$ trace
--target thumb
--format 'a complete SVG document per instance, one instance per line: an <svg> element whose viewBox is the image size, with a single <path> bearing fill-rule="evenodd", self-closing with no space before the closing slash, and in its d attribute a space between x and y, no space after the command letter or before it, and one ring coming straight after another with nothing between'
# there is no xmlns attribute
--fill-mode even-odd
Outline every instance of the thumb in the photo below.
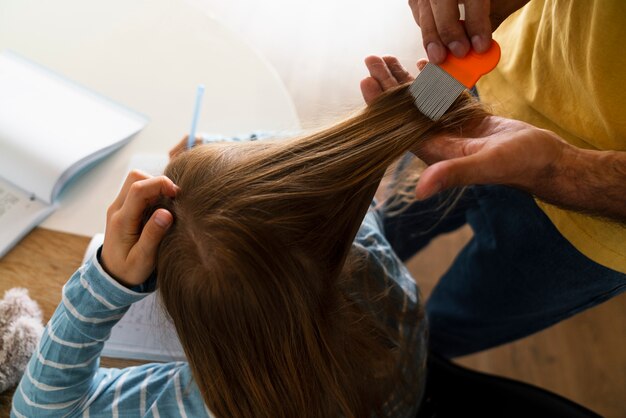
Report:
<svg viewBox="0 0 626 418"><path fill-rule="evenodd" d="M416 188L416 195L417 199L424 200L444 190L455 187L477 184L489 184L492 176L490 172L485 168L484 159L480 154L475 154L470 156L441 161L426 168L421 175Z"/></svg>
<svg viewBox="0 0 626 418"><path fill-rule="evenodd" d="M168 211L162 208L156 210L145 225L142 231L139 239L135 245L132 251L140 257L140 264L144 264L148 275L152 270L158 247L163 237L173 222L173 215Z"/></svg>

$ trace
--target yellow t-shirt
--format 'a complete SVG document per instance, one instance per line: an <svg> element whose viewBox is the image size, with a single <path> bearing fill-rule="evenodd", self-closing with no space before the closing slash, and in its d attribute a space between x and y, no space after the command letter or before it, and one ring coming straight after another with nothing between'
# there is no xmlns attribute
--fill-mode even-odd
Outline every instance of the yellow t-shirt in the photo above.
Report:
<svg viewBox="0 0 626 418"><path fill-rule="evenodd" d="M546 1L532 0L525 7L508 18L495 33L494 38L501 44L502 56L498 67L479 82L478 89L482 101L492 106L495 113L527 122L539 127L551 130L575 146L588 149L626 151L626 0L595 0ZM538 201L539 205L563 236L590 259L615 270L626 273L626 227L617 223L566 210Z"/></svg>

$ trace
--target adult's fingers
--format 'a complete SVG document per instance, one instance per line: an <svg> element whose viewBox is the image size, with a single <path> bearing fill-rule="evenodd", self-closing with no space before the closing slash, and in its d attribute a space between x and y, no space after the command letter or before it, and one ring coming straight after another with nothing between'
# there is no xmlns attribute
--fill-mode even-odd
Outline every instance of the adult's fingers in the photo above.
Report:
<svg viewBox="0 0 626 418"><path fill-rule="evenodd" d="M463 157L463 140L461 140L455 136L450 136L443 134L420 142L419 145L414 148L414 151L418 157L429 165L444 160Z"/></svg>
<svg viewBox="0 0 626 418"><path fill-rule="evenodd" d="M369 56L365 59L365 63L368 69L371 76L378 81L383 91L390 89L399 85L398 81L393 75L385 62L382 58L375 56Z"/></svg>
<svg viewBox="0 0 626 418"><path fill-rule="evenodd" d="M384 56L382 58L392 75L396 79L399 84L402 84L413 81L414 77L404 68L396 57L390 56Z"/></svg>
<svg viewBox="0 0 626 418"><path fill-rule="evenodd" d="M123 224L131 230L134 230L137 225L141 222L145 209L162 195L174 198L179 188L168 178L164 176L159 176L148 179L135 182L131 185L126 198L122 206L120 215Z"/></svg>
<svg viewBox="0 0 626 418"><path fill-rule="evenodd" d="M418 199L426 199L446 189L468 185L497 183L498 181L486 160L485 156L478 153L470 156L441 161L426 168L421 175L417 185L415 193Z"/></svg>
<svg viewBox="0 0 626 418"><path fill-rule="evenodd" d="M429 138L424 141L420 142L419 146L415 147L413 151L417 152L417 156L428 164L433 164L440 161L454 159L471 155L483 150L488 142L486 138L459 137L458 135L454 135L443 133Z"/></svg>
<svg viewBox="0 0 626 418"><path fill-rule="evenodd" d="M360 86L361 92L365 102L369 105L377 98L383 93L382 87L380 85L373 77L367 77L361 81Z"/></svg>
<svg viewBox="0 0 626 418"><path fill-rule="evenodd" d="M126 178L122 187L116 198L109 208L109 210L117 211L121 208L132 185L135 182L151 178L152 176L142 171L137 169L132 169L129 173Z"/></svg>
<svg viewBox="0 0 626 418"><path fill-rule="evenodd" d="M491 34L492 32L490 16L490 0L474 0L464 2L465 14L465 30L473 48L476 52L481 53L487 51L491 43Z"/></svg>
<svg viewBox="0 0 626 418"><path fill-rule="evenodd" d="M429 61L426 59L421 59L417 61L416 65L419 71L421 72Z"/></svg>
<svg viewBox="0 0 626 418"><path fill-rule="evenodd" d="M435 64L441 64L445 59L447 55L446 48L439 35L436 23L433 15L433 11L431 7L430 0L416 0L408 2L412 9L414 17L417 23L421 28L423 44L428 56L429 60Z"/></svg>
<svg viewBox="0 0 626 418"><path fill-rule="evenodd" d="M470 48L470 44L466 33L462 23L459 22L460 14L458 6L458 0L431 0L432 11L438 34L441 40L456 57L462 57L466 55Z"/></svg>

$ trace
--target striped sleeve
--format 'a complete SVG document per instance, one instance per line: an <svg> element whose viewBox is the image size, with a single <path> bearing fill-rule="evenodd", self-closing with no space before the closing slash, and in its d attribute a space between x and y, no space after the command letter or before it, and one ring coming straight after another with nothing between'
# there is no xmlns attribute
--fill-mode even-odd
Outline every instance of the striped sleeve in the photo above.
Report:
<svg viewBox="0 0 626 418"><path fill-rule="evenodd" d="M45 417L52 416L57 417L71 415L75 412L81 410L88 401L106 388L109 380L121 372L113 368L105 373L99 372L99 361L104 342L109 336L111 329L124 314L131 304L145 297L147 293L136 292L121 285L107 274L95 256L92 260L83 265L70 279L63 288L62 300L45 328L40 344L30 360L20 383L14 395L11 416Z"/></svg>

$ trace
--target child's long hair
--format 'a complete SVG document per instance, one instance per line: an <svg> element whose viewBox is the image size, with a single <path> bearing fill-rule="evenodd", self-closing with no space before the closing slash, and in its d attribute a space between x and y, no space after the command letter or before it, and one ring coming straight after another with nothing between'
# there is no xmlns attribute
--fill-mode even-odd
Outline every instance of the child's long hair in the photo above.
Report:
<svg viewBox="0 0 626 418"><path fill-rule="evenodd" d="M464 95L440 122L434 124L415 108L406 85L389 92L359 114L319 133L289 140L274 140L245 143L217 143L194 148L171 161L165 173L182 189L174 201L167 204L176 220L161 244L158 257L158 289L164 305L174 323L196 381L206 404L218 417L363 417L380 410L381 405L401 380L397 364L402 351L400 339L363 308L348 290L352 269L362 268L350 248L386 168L430 135L445 130L458 131L464 123L485 116L480 106Z"/></svg>

